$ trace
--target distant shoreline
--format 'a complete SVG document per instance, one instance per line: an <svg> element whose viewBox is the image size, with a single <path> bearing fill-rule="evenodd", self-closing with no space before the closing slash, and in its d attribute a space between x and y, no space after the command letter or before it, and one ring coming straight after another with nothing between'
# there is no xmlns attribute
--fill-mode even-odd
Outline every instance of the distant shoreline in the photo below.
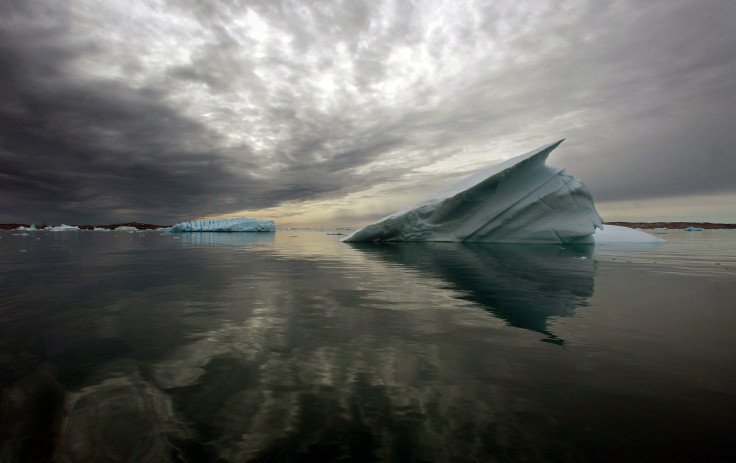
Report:
<svg viewBox="0 0 736 463"><path fill-rule="evenodd" d="M630 228L653 229L659 228L676 229L696 228L707 229L736 229L736 224L702 222L701 222L604 222L604 225L613 225L622 226Z"/></svg>
<svg viewBox="0 0 736 463"><path fill-rule="evenodd" d="M120 223L105 225L71 225L83 230L103 229L114 230L120 227L132 227L141 230L152 230L171 227L171 225L162 225L134 222L128 222L126 223ZM11 224L0 224L0 230L15 230L22 226L28 228L32 224L9 223ZM57 225L45 225L47 226L36 225L37 229L41 230L48 227L59 226Z"/></svg>
<svg viewBox="0 0 736 463"><path fill-rule="evenodd" d="M652 229L660 228L675 229L685 229L690 227L704 229L736 229L736 224L701 222L605 222L604 224L628 227L629 228ZM163 225L133 222L104 225L72 225L84 230L103 229L114 230L120 227L132 227L141 230L152 230L171 227L171 225ZM32 224L12 223L7 224L0 224L0 230L15 230L21 227L29 228ZM36 225L37 229L41 230L45 228L56 226L52 225L43 226Z"/></svg>

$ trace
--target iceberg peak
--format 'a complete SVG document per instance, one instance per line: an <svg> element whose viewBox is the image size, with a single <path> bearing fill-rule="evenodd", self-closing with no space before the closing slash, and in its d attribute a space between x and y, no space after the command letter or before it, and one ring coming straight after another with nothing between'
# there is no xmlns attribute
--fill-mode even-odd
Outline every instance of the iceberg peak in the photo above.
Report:
<svg viewBox="0 0 736 463"><path fill-rule="evenodd" d="M409 207L388 216L351 234L341 241L430 241L520 243L593 243L593 234L603 221L596 210L592 194L583 183L562 169L545 165L549 154L565 140L563 139L482 170Z"/></svg>

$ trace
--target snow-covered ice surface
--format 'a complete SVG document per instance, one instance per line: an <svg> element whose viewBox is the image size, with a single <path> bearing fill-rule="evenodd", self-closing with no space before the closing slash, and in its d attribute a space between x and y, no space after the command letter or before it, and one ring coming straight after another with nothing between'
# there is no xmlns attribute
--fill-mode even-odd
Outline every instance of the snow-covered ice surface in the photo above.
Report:
<svg viewBox="0 0 736 463"><path fill-rule="evenodd" d="M436 241L459 242L534 243L593 243L593 234L602 221L595 207L591 193L583 183L569 174L563 169L547 166L544 161L563 139L485 169L407 208L390 215L346 237L342 241Z"/></svg>
<svg viewBox="0 0 736 463"><path fill-rule="evenodd" d="M271 220L261 220L252 218L240 217L235 218L215 219L209 220L185 222L174 225L168 231L172 233L191 232L271 232L275 231L275 223Z"/></svg>
<svg viewBox="0 0 736 463"><path fill-rule="evenodd" d="M597 229L593 236L594 240L596 244L633 243L665 243L666 241L650 234L642 231L620 226L610 225L603 225L602 229Z"/></svg>
<svg viewBox="0 0 736 463"><path fill-rule="evenodd" d="M76 231L81 229L77 226L72 226L64 224L61 225L48 228L44 230L56 232L67 231Z"/></svg>

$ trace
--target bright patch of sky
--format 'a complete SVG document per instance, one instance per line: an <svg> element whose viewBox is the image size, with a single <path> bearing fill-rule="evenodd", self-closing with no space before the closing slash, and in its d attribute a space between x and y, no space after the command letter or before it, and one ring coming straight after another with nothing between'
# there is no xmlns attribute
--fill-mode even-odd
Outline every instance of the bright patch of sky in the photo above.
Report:
<svg viewBox="0 0 736 463"><path fill-rule="evenodd" d="M301 7L284 15L284 10L248 7L229 16L227 9L211 21L183 8L172 8L168 2L103 2L89 0L72 2L67 21L74 42L97 52L80 55L73 63L75 73L93 79L125 80L129 85L166 92L168 100L219 133L233 146L248 144L258 153L269 158L291 135L263 113L288 106L298 119L325 118L336 112L359 120L406 108L429 111L451 98L453 93L492 72L500 72L510 62L531 62L536 55L546 55L566 43L558 38L543 41L543 47L534 50L520 49L528 35L551 27L550 12L555 9L557 21L573 21L584 9L580 3L537 2L532 9L514 3L490 5L479 1L426 1L413 6L401 1L373 2L350 18L343 18L339 5ZM347 19L353 24L339 25Z"/></svg>

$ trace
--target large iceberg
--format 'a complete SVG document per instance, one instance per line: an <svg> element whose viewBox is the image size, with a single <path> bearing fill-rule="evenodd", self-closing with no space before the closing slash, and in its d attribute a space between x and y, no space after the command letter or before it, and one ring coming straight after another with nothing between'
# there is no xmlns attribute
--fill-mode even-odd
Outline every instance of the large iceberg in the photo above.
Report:
<svg viewBox="0 0 736 463"><path fill-rule="evenodd" d="M197 221L183 222L172 226L168 231L173 233L188 232L275 232L275 223L271 220L262 220L244 217L216 219Z"/></svg>
<svg viewBox="0 0 736 463"><path fill-rule="evenodd" d="M563 169L547 166L545 162L550 153L564 140L560 140L480 171L407 208L392 214L346 237L341 241L436 241L459 242L532 243L594 243L593 235L602 222L590 192L582 182L570 175Z"/></svg>

